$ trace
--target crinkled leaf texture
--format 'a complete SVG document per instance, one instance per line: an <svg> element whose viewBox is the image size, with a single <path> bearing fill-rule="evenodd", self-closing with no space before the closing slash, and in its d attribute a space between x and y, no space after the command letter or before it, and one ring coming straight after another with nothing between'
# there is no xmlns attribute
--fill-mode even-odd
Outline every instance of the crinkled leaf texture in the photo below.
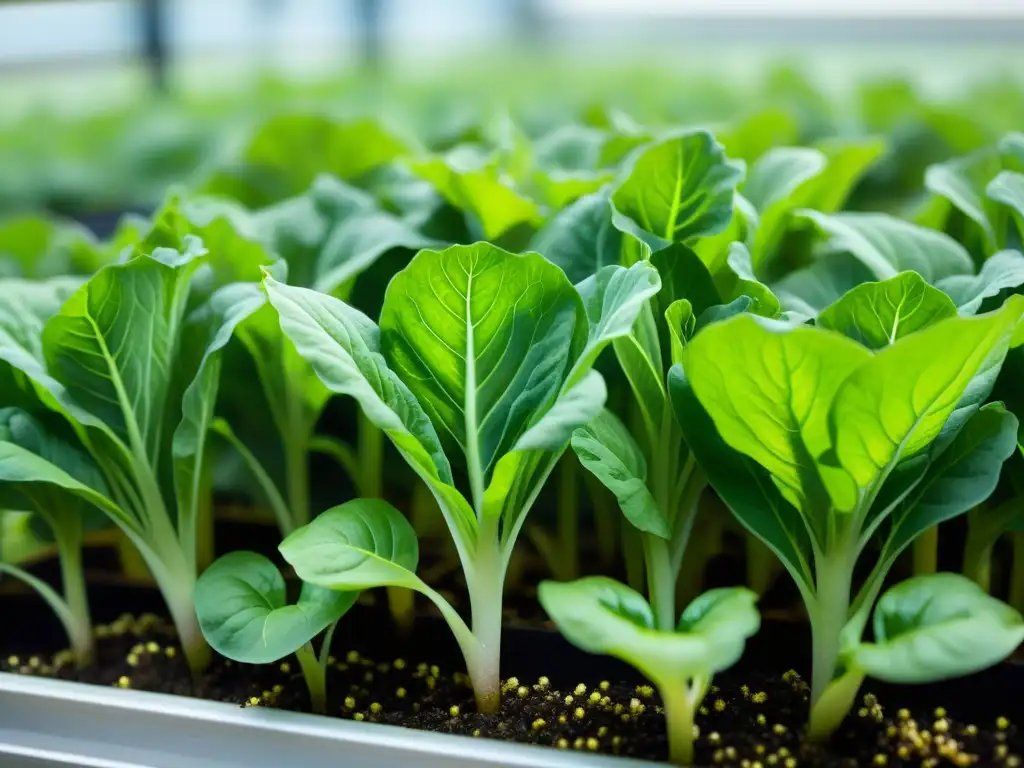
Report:
<svg viewBox="0 0 1024 768"><path fill-rule="evenodd" d="M215 651L229 659L250 664L262 664L276 661L296 651L341 617L355 602L359 592L339 592L304 583L298 601L293 605L287 603L286 584L277 567L266 557L253 552L236 551L219 558L198 579L195 594L196 610L202 632Z"/></svg>
<svg viewBox="0 0 1024 768"><path fill-rule="evenodd" d="M889 682L903 684L932 682L975 673L998 663L1013 653L1024 640L1024 618L1014 609L987 594L974 582L959 574L939 573L909 579L892 588L879 600L874 613L874 643L865 643L857 648L852 659L854 664L872 677Z"/></svg>
<svg viewBox="0 0 1024 768"><path fill-rule="evenodd" d="M608 577L596 576L565 583L546 581L539 586L538 597L545 610L569 641L587 652L611 655L626 661L659 685L678 684L694 676L706 678L734 664L742 653L745 641L759 630L760 616L755 606L757 596L749 590L737 587L713 590L700 596L684 610L676 632L660 632L654 629L654 617L648 602L632 589Z"/></svg>

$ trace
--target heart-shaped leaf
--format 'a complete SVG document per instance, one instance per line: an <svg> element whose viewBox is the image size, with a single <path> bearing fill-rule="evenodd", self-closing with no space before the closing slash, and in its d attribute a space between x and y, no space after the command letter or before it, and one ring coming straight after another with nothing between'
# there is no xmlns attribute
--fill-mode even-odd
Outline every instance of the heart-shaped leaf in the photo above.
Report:
<svg viewBox="0 0 1024 768"><path fill-rule="evenodd" d="M356 601L358 591L340 592L304 583L297 604L287 604L286 584L277 567L264 556L252 552L236 551L219 558L200 576L195 589L195 604L201 630L213 649L227 658L244 663L259 664L274 662L296 651L341 617Z"/></svg>

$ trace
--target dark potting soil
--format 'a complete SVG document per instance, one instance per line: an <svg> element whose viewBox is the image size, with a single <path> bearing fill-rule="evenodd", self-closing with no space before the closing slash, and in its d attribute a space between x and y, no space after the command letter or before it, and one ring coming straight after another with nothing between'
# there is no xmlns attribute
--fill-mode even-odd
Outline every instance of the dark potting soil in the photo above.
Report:
<svg viewBox="0 0 1024 768"><path fill-rule="evenodd" d="M522 676L504 678L501 710L495 715L477 714L466 676L457 670L457 660L435 642L435 626L417 632L415 645L426 655L419 657L398 652L413 643L380 640L371 633L344 633L341 622L329 671L327 715L481 738L493 738L658 760L667 758L665 726L657 694L626 668L577 652L569 658L563 641L552 633L525 632L517 646L533 645L531 658L514 651L507 660L524 668ZM991 699L981 702L954 687L898 689L866 684L861 702L826 748L809 747L801 736L808 708L806 682L793 670L759 668L756 659L718 676L697 717L696 765L779 766L1019 766L1024 747L1019 686L1012 686L1017 708L1001 715ZM150 613L137 618L125 614L110 624L97 626L97 663L78 673L65 651L52 656L4 653L0 669L20 674L55 676L94 684L201 697L235 704L309 711L308 695L294 658L270 665L243 665L217 657L204 675L194 682L166 622Z"/></svg>

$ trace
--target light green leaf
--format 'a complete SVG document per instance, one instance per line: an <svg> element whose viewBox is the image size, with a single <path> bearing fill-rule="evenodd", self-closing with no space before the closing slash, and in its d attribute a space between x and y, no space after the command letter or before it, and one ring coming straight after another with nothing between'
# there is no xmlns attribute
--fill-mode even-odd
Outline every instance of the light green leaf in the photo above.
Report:
<svg viewBox="0 0 1024 768"><path fill-rule="evenodd" d="M986 194L989 199L1005 205L1010 208L1020 236L1024 240L1024 174L1010 171L1003 171L986 187Z"/></svg>
<svg viewBox="0 0 1024 768"><path fill-rule="evenodd" d="M35 214L24 214L0 220L0 278L21 277L36 280L71 274L90 274L108 260L108 253L85 227L73 222Z"/></svg>
<svg viewBox="0 0 1024 768"><path fill-rule="evenodd" d="M753 305L753 300L748 296L741 296L729 303L710 307L697 318L694 324L694 333L713 323L720 322L735 316L750 311Z"/></svg>
<svg viewBox="0 0 1024 768"><path fill-rule="evenodd" d="M479 237L493 241L518 225L525 224L538 228L543 222L543 217L536 203L515 189L503 179L498 167L490 161L466 163L460 154L450 154L444 157L434 157L411 161L409 166L416 175L430 182L448 203L467 214L478 229Z"/></svg>
<svg viewBox="0 0 1024 768"><path fill-rule="evenodd" d="M741 190L745 198L761 213L768 212L771 206L788 198L798 189L800 185L824 171L829 159L819 150L808 147L793 147L785 146L771 149L752 165L748 177ZM771 212L776 215L782 211Z"/></svg>
<svg viewBox="0 0 1024 768"><path fill-rule="evenodd" d="M764 278L767 266L774 258L784 235L790 226L793 212L799 209L812 209L826 214L840 210L857 182L884 151L884 143L873 139L853 141L836 140L818 145L816 149L782 148L774 151L780 158L775 160L770 153L761 159L766 175L779 179L764 187L780 191L767 198L764 207L759 208L760 219L751 247L753 273ZM821 167L820 157L812 154L813 151L825 156L825 166ZM767 174L767 169L775 167L779 173ZM752 169L751 176L759 173L756 169Z"/></svg>
<svg viewBox="0 0 1024 768"><path fill-rule="evenodd" d="M422 583L415 574L418 561L418 544L415 533L406 518L387 502L379 499L357 499L325 511L312 522L289 535L278 547L282 555L304 582L329 589L347 591L389 586L419 589Z"/></svg>
<svg viewBox="0 0 1024 768"><path fill-rule="evenodd" d="M888 280L901 272L916 271L929 283L954 275L970 275L973 271L973 263L969 254L959 243L944 234L883 214L850 212L827 215L808 210L797 214L811 220L830 237L829 246L833 249L849 252L863 263L878 280Z"/></svg>
<svg viewBox="0 0 1024 768"><path fill-rule="evenodd" d="M345 181L354 180L409 152L404 143L374 120L362 119L343 123L327 116L310 114L281 114L271 118L255 130L236 165L220 168L200 186L201 193L233 198L250 208L262 207L301 193L309 187L318 174L327 173Z"/></svg>
<svg viewBox="0 0 1024 768"><path fill-rule="evenodd" d="M515 255L484 242L468 246L453 246L443 251L422 251L389 284L381 316L382 347L389 365L430 416L445 441L464 455L477 504L495 464L554 402L586 341L587 327L583 302L562 271L538 254Z"/></svg>
<svg viewBox="0 0 1024 768"><path fill-rule="evenodd" d="M799 312L813 318L822 310L858 285L873 279L873 275L864 264L848 253L836 252L821 256L809 266L790 274L771 286L784 309Z"/></svg>
<svg viewBox="0 0 1024 768"><path fill-rule="evenodd" d="M784 496L797 508L809 514L820 513L826 501L816 459L830 447L828 412L835 394L851 374L872 357L867 349L837 334L814 328L784 329L746 314L711 325L696 335L684 352L682 365L693 389L725 443L755 460L771 474Z"/></svg>
<svg viewBox="0 0 1024 768"><path fill-rule="evenodd" d="M946 293L958 307L960 315L974 315L985 299L996 296L1004 289L1015 288L1024 283L1024 256L1015 250L998 251L985 261L977 275L955 275L939 281L935 285Z"/></svg>
<svg viewBox="0 0 1024 768"><path fill-rule="evenodd" d="M716 234L726 228L733 214L733 199L736 188L744 174L743 164L728 161L721 145L706 130L695 130L655 143L643 151L636 160L628 176L613 193L612 200L615 210L624 217L625 231L663 244L689 241L696 237Z"/></svg>
<svg viewBox="0 0 1024 768"><path fill-rule="evenodd" d="M661 289L658 295L658 308L663 315L670 304L680 299L686 299L691 303L694 313L698 315L710 307L721 303L721 298L708 269L694 251L682 244L674 244L652 254L650 260L661 277Z"/></svg>
<svg viewBox="0 0 1024 768"><path fill-rule="evenodd" d="M574 430L580 426L589 422L602 410L607 397L607 390L603 378L595 370L587 370L579 382L561 393L551 408L519 438L513 447L512 452L537 451L546 451L560 454L565 448Z"/></svg>
<svg viewBox="0 0 1024 768"><path fill-rule="evenodd" d="M441 505L452 526L467 542L473 540L476 522L473 512L454 489L451 469L430 418L409 388L388 366L381 352L380 331L369 318L339 300L311 290L283 285L268 276L263 281L271 303L278 312L282 331L330 391L351 396L357 401L369 421L386 433L411 466L436 494L443 494L451 508Z"/></svg>
<svg viewBox="0 0 1024 768"><path fill-rule="evenodd" d="M872 677L889 682L903 684L932 682L975 673L998 663L1010 655L1024 640L1024 620L1018 612L987 594L974 582L959 574L939 573L909 579L892 588L879 600L874 613L875 643L866 643L857 648L853 658L854 663Z"/></svg>
<svg viewBox="0 0 1024 768"><path fill-rule="evenodd" d="M606 577L595 576L564 583L545 581L539 585L538 597L545 610L568 640L586 652L610 655L626 661L658 685L677 684L696 675L709 676L730 666L737 660L746 639L759 629L759 617L755 607L756 595L742 588L732 588L730 596L724 595L706 603L708 612L687 631L656 632L651 608L644 598L626 586ZM727 635L730 643L716 642ZM714 630L707 634L703 633L704 626Z"/></svg>
<svg viewBox="0 0 1024 768"><path fill-rule="evenodd" d="M779 557L802 591L812 589L813 579L811 564L813 557L812 546L805 526L797 510L783 498L768 472L752 459L727 445L718 432L713 421L696 396L681 365L674 365L668 375L668 386L674 412L687 444L715 490L741 524L762 540Z"/></svg>
<svg viewBox="0 0 1024 768"><path fill-rule="evenodd" d="M583 196L557 213L532 239L528 250L539 252L563 270L571 282L576 284L593 275L603 267L620 263L622 233L612 225L610 201L612 187L606 186L600 191Z"/></svg>
<svg viewBox="0 0 1024 768"><path fill-rule="evenodd" d="M930 285L916 272L904 272L881 282L865 283L855 288L820 313L817 318L817 325L843 334L874 350L883 348L910 334L928 327L943 319L957 314L956 307L946 294Z"/></svg>
<svg viewBox="0 0 1024 768"><path fill-rule="evenodd" d="M190 279L204 251L197 239L186 238L181 251L158 247L150 253L138 253L127 262L105 266L65 302L59 313L48 321L42 334L47 370L66 389L65 398L101 422L150 466L157 466L163 445L163 430L167 404L177 360L178 344Z"/></svg>
<svg viewBox="0 0 1024 768"><path fill-rule="evenodd" d="M1017 447L1018 419L1000 404L992 403L976 411L945 450L930 464L924 477L892 513L891 531L883 549L882 561L891 561L920 534L929 528L966 512L985 501L995 490L1003 463L1013 454Z"/></svg>
<svg viewBox="0 0 1024 768"><path fill-rule="evenodd" d="M642 451L621 421L611 411L603 410L589 424L573 432L571 445L582 465L589 471L615 496L623 513L630 523L639 530L667 539L673 534L666 510L660 509L646 485L647 467Z"/></svg>
<svg viewBox="0 0 1024 768"><path fill-rule="evenodd" d="M213 649L226 658L249 664L264 664L277 661L299 649L340 618L355 602L359 592L338 592L304 583L297 604L287 604L286 583L275 565L266 557L252 552L236 551L217 559L199 578L195 590L195 604L201 630Z"/></svg>
<svg viewBox="0 0 1024 768"><path fill-rule="evenodd" d="M753 164L774 148L792 144L799 140L799 127L797 119L792 113L781 108L771 107L750 114L717 132L717 137L724 147L728 157L742 160L748 164Z"/></svg>
<svg viewBox="0 0 1024 768"><path fill-rule="evenodd" d="M732 302L743 297L749 297L752 302L751 313L770 318L777 317L781 311L780 301L768 287L757 279L753 271L752 258L748 248L743 243L735 242L728 245L727 270L722 270L716 277L716 283L725 300Z"/></svg>
<svg viewBox="0 0 1024 768"><path fill-rule="evenodd" d="M613 341L630 335L638 317L651 299L662 290L662 283L659 273L650 262L640 261L627 268L615 265L604 267L595 275L583 281L576 286L585 306L589 327L587 344L574 365L573 373L569 376L568 385L572 386L580 376L591 368L604 348Z"/></svg>
<svg viewBox="0 0 1024 768"><path fill-rule="evenodd" d="M998 154L993 148L987 148L965 156L928 167L925 174L925 186L928 191L948 201L978 226L982 236L985 253L992 253L1003 245L1004 234L1000 231L1002 220L997 203L986 198L984 194L986 187L1001 171L1002 165Z"/></svg>
<svg viewBox="0 0 1024 768"><path fill-rule="evenodd" d="M998 143L998 148L1004 157L1009 158L1013 158L1015 162L1021 166L1018 170L1024 169L1024 133L1017 131L1006 133Z"/></svg>
<svg viewBox="0 0 1024 768"><path fill-rule="evenodd" d="M682 357L682 350L696 331L696 322L690 302L684 298L671 303L665 313L665 317L670 339L670 358L673 365L678 364Z"/></svg>
<svg viewBox="0 0 1024 768"><path fill-rule="evenodd" d="M884 349L849 375L837 393L829 415L830 429L837 459L859 488L867 488L898 461L905 461L926 449L940 434L976 376L1001 362L1017 324L1024 313L1024 298L1012 297L1001 310L972 318L952 317L904 338Z"/></svg>

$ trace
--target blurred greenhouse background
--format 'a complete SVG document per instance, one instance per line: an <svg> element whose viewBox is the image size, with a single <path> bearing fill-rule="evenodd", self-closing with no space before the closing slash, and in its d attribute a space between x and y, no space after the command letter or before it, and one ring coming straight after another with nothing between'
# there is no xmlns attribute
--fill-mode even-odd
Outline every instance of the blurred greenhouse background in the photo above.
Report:
<svg viewBox="0 0 1024 768"><path fill-rule="evenodd" d="M825 110L834 129L854 114L862 129L890 131L895 114L927 102L930 121L938 110L956 121L940 120L952 151L965 151L1019 121L1006 104L1017 104L1024 65L1024 3L1015 0L371 0L0 0L0 215L43 208L64 213L152 208L173 183L186 182L204 165L233 148L261 117L288 109L383 115L420 135L450 132L498 104L518 104L525 129L541 133L543 125L530 126L530 111L552 115L552 103L568 113L598 100L638 118L655 102L679 121L710 124L749 113L754 107L798 100L804 110ZM954 107L969 92L985 101L987 126L975 125Z"/></svg>

